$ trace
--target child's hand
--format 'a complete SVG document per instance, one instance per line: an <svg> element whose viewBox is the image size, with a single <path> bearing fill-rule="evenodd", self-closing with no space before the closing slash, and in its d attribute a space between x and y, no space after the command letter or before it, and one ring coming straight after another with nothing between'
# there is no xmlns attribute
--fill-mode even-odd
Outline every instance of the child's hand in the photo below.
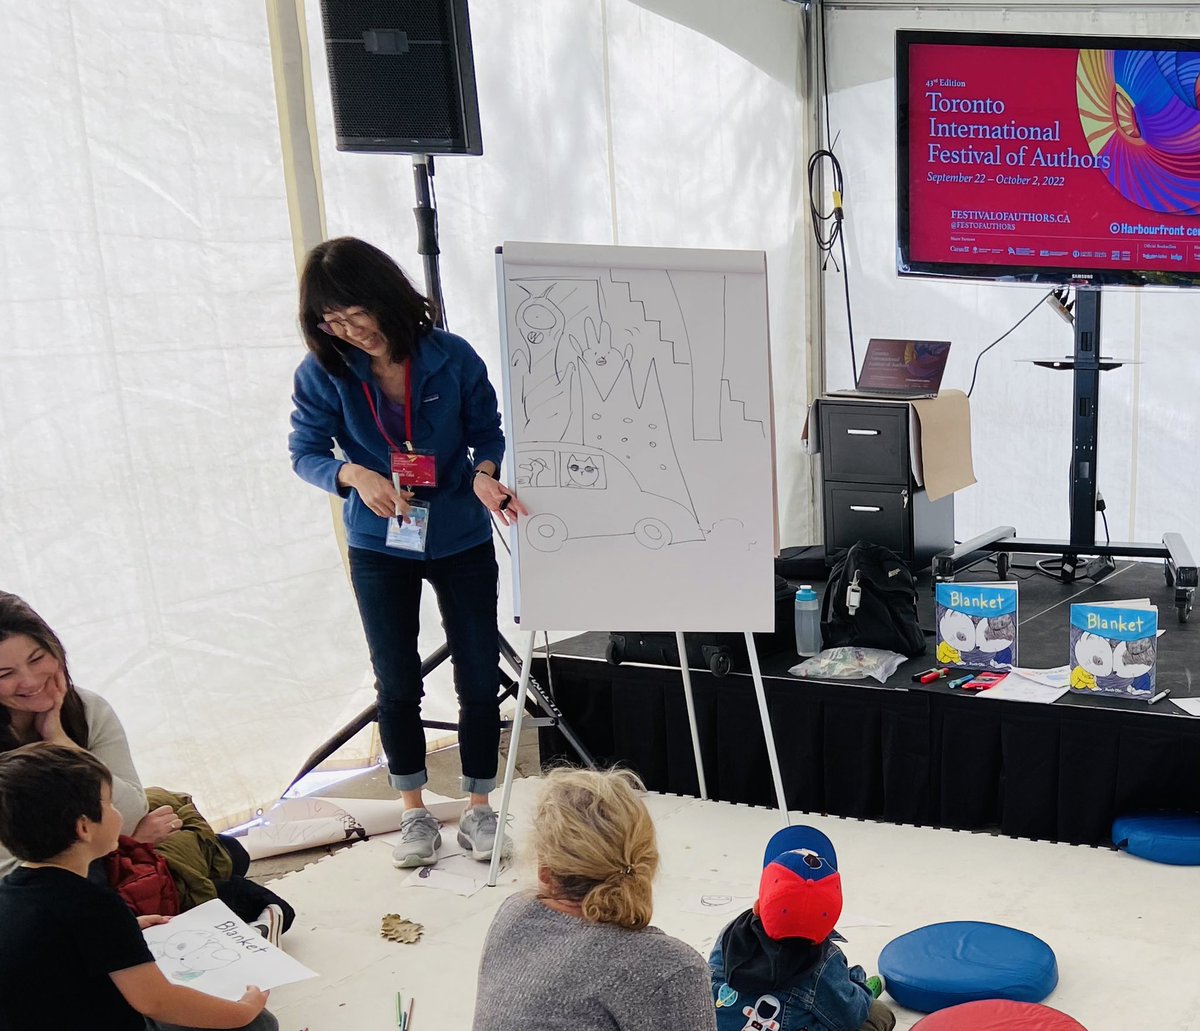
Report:
<svg viewBox="0 0 1200 1031"><path fill-rule="evenodd" d="M156 915L137 916L137 922L140 929L144 930L149 927L167 923L172 919L168 916Z"/></svg>
<svg viewBox="0 0 1200 1031"><path fill-rule="evenodd" d="M247 1008L250 1013L248 1023L259 1015L265 1008L269 995L269 991L263 991L255 986L247 986L246 991L238 1002Z"/></svg>

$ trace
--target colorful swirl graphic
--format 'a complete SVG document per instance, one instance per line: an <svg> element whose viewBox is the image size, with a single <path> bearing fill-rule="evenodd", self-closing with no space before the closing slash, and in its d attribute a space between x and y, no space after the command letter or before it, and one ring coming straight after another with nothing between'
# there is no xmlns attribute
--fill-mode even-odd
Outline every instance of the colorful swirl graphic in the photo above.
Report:
<svg viewBox="0 0 1200 1031"><path fill-rule="evenodd" d="M1141 207L1160 213L1200 214L1200 53L1168 51L1120 51L1080 50L1078 59L1076 81L1080 121L1092 153L1110 158L1104 174L1122 196Z"/></svg>

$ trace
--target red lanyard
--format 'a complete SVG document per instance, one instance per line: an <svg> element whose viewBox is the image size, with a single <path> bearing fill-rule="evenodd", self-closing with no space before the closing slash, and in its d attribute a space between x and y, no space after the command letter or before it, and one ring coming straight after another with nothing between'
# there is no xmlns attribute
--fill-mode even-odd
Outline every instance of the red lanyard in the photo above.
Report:
<svg viewBox="0 0 1200 1031"><path fill-rule="evenodd" d="M404 410L406 439L405 447L408 451L412 451L412 433L410 385L411 371L411 359L407 359L405 363L404 382ZM363 381L362 387L375 422L384 438L393 450L401 450L391 439L384 428L377 411L369 385Z"/></svg>

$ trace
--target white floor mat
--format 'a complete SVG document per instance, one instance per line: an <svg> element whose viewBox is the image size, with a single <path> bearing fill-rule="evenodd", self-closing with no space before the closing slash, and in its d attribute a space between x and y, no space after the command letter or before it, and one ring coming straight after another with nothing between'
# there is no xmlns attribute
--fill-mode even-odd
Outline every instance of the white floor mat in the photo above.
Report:
<svg viewBox="0 0 1200 1031"><path fill-rule="evenodd" d="M893 938L918 926L942 920L975 919L1007 924L1039 935L1055 949L1061 984L1046 1003L1070 1014L1092 1031L1200 1031L1200 994L1193 961L1200 946L1200 870L1157 865L1110 851L939 830L796 815L828 833L837 850L845 894L844 947L850 961L873 971L880 949ZM471 1027L479 955L493 913L511 891L534 884L534 872L523 847L538 780L521 780L514 786L511 833L517 845L517 864L502 875L500 886L465 897L451 891L405 886L409 873L392 868L387 838L358 843L272 885L298 909L297 921L282 943L288 952L322 976L273 992L270 1005L285 1031L394 1031L396 991L415 995L413 1031L466 1031ZM780 824L776 811L653 794L647 798L658 829L662 866L655 894L655 924L706 952L740 897L754 896L764 843ZM382 916L394 912L424 925L424 935L416 945L394 944L378 936ZM909 1028L921 1015L897 1008L898 1028ZM455 852L453 824L443 829L446 851Z"/></svg>

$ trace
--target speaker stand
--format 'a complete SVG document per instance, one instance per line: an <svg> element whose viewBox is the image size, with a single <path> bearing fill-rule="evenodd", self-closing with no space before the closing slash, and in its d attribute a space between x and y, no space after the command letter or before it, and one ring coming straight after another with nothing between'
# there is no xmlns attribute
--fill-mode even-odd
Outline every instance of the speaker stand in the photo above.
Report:
<svg viewBox="0 0 1200 1031"><path fill-rule="evenodd" d="M422 258L427 297L434 301L438 309L436 322L437 328L446 329L445 309L440 272L436 197L433 186L434 160L432 155L414 155L413 160L413 176L417 204L413 209L417 230L417 249Z"/></svg>
<svg viewBox="0 0 1200 1031"><path fill-rule="evenodd" d="M567 722L549 694L531 674L527 691L527 705L532 709L541 711L543 715L522 721L524 726L553 727L566 739L583 764L593 769L597 768L595 759ZM377 704L373 702L314 751L305 761L284 792L316 768L377 718ZM501 633L499 640L501 658L506 660L519 678L522 660ZM421 663L422 679L449 657L449 648L444 644ZM516 697L518 681L507 675L501 665L498 670L500 692L499 701ZM458 730L457 724L439 721L422 721L423 727L450 730ZM511 728L513 722L504 720L500 726ZM510 740L509 749L517 747L517 743ZM546 659L548 671L551 657L547 652Z"/></svg>

